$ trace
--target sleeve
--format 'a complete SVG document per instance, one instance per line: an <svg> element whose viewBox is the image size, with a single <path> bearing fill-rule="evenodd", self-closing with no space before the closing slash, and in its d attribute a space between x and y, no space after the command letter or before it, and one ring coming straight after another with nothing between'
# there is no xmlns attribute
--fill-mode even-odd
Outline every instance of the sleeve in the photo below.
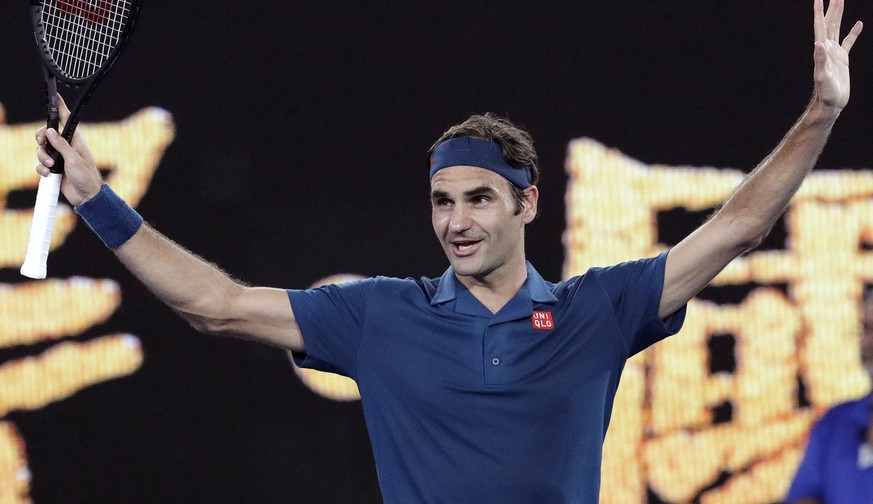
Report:
<svg viewBox="0 0 873 504"><path fill-rule="evenodd" d="M288 290L289 299L306 348L305 353L294 353L293 357L297 366L335 373L354 378L358 351L360 347L366 313L370 297L375 287L377 279L365 279L348 283L328 285L317 288L304 290Z"/></svg>
<svg viewBox="0 0 873 504"><path fill-rule="evenodd" d="M685 318L686 306L682 307L664 321L658 315L663 288L667 251L656 257L627 262L599 270L597 276L610 299L614 312L627 346L629 356L636 354L652 344L678 332L681 328Z"/></svg>
<svg viewBox="0 0 873 504"><path fill-rule="evenodd" d="M803 459L791 483L784 503L789 504L801 499L813 499L823 500L823 475L825 471L824 462L824 457L827 441L826 417L812 429Z"/></svg>

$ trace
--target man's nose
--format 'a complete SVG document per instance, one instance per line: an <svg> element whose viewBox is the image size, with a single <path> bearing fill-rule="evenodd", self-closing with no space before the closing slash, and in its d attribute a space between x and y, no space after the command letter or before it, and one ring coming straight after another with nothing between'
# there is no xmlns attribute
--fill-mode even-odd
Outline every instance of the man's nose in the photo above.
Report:
<svg viewBox="0 0 873 504"><path fill-rule="evenodd" d="M464 205L454 205L450 219L449 226L451 231L457 233L463 232L471 227L472 223L471 215L469 209Z"/></svg>

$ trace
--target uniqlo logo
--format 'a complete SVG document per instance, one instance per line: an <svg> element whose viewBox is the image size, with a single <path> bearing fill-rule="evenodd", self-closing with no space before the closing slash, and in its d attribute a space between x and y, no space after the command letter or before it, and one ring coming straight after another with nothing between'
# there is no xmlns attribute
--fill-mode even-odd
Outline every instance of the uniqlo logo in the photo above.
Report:
<svg viewBox="0 0 873 504"><path fill-rule="evenodd" d="M531 320L533 329L544 330L552 330L555 326L552 314L551 312L539 311L534 311Z"/></svg>

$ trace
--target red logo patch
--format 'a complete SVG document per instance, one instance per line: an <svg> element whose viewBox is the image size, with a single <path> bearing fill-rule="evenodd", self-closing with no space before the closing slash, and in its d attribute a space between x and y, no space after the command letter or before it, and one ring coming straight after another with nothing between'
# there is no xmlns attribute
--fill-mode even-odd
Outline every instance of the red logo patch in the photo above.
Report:
<svg viewBox="0 0 873 504"><path fill-rule="evenodd" d="M533 329L544 330L549 330L554 329L555 325L552 314L551 312L539 311L534 311L531 320Z"/></svg>

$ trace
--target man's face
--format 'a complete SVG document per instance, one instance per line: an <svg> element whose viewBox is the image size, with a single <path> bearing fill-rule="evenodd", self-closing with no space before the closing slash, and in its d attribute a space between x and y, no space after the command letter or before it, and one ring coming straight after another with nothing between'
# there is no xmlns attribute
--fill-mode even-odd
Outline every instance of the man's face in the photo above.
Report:
<svg viewBox="0 0 873 504"><path fill-rule="evenodd" d="M478 282L493 282L517 272L516 268L524 268L524 226L535 218L538 193L536 187L532 186L525 191L526 196L523 210L517 216L515 201L509 182L498 174L483 168L468 166L456 166L439 170L431 181L432 222L434 231L458 277L468 277Z"/></svg>
<svg viewBox="0 0 873 504"><path fill-rule="evenodd" d="M861 356L862 364L865 368L870 376L873 377L873 297L870 297L865 303L863 309L864 320L862 337L861 342Z"/></svg>

